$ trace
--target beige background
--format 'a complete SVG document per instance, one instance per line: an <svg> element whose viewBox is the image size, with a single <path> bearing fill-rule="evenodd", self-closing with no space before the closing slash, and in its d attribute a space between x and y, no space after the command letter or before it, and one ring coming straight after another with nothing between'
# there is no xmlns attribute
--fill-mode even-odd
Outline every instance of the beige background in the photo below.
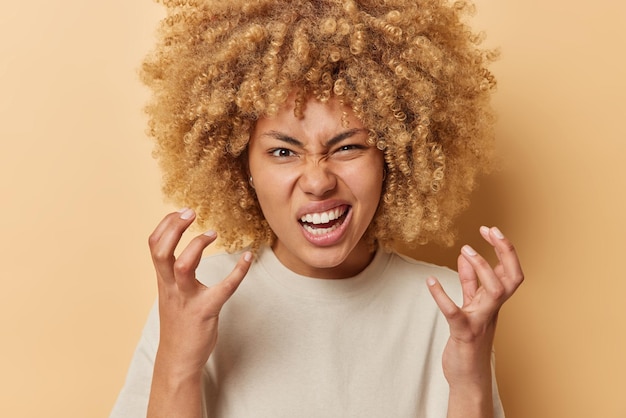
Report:
<svg viewBox="0 0 626 418"><path fill-rule="evenodd" d="M156 292L145 239L167 209L159 193L159 177L145 134L141 108L147 94L137 80L136 71L142 55L148 50L161 9L149 1L112 0L107 2L39 1L5 2L0 13L0 278L0 417L106 417L122 383L134 345ZM625 255L626 101L626 4L610 0L594 1L480 0L475 26L488 32L488 44L502 46L502 60L493 67L501 83L495 102L501 116L499 128L500 152L505 162L502 172L485 179L472 208L461 220L461 240L480 247L476 228L481 224L498 224L516 243L525 266L527 282L502 313L497 343L499 382L509 418L622 418L626 417L626 303L626 277L621 263ZM451 265L458 247L450 251L430 248L413 255Z"/></svg>

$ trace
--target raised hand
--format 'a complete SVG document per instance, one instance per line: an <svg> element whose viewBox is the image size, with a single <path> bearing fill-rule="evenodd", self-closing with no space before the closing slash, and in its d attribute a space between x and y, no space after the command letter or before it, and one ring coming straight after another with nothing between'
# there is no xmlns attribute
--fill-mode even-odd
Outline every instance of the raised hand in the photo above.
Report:
<svg viewBox="0 0 626 418"><path fill-rule="evenodd" d="M462 306L457 306L449 297L435 278L428 278L429 290L448 323L450 328L450 337L443 354L443 370L451 389L449 417L455 416L457 409L460 416L469 417L473 416L488 417L493 413L491 405L491 368L490 361L498 314L501 307L512 295L523 281L524 277L518 257L512 243L496 228L481 227L480 232L484 239L493 246L499 262L493 267L470 246L464 246L458 259L458 271L463 294ZM473 409L467 403L473 403L480 397L482 404L475 415L471 414L467 408Z"/></svg>
<svg viewBox="0 0 626 418"><path fill-rule="evenodd" d="M218 320L221 308L234 293L248 271L253 255L248 252L244 253L230 274L214 286L206 287L196 279L195 272L202 256L202 251L216 239L216 233L211 231L195 237L176 259L174 252L184 232L191 224L195 218L194 212L188 208L165 216L150 237L149 245L157 277L160 326L160 339L155 363L148 417L163 416L197 416L201 406L200 397L202 370L217 342ZM189 408L189 415L183 412Z"/></svg>

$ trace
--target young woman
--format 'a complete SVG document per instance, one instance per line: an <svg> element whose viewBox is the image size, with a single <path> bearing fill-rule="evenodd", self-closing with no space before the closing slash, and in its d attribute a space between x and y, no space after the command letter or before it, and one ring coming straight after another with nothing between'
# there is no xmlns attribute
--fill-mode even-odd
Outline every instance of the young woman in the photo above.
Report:
<svg viewBox="0 0 626 418"><path fill-rule="evenodd" d="M486 68L490 54L477 48L477 39L458 18L466 5L434 1L295 1L165 2L168 10L157 49L145 62L143 78L155 93L148 111L157 154L163 168L165 194L187 207L164 217L149 239L160 295L147 324L112 417L190 417L503 417L492 368L492 347L498 311L524 278L513 246L496 227L481 227L480 233L494 248L500 263L492 267L469 246L462 247L457 272L410 259L392 251L394 243L452 242L451 219L464 207L477 172L486 167L491 147L491 114L487 103L495 81ZM174 253L181 236L194 222L214 228L196 237L175 258ZM202 251L219 236L228 253L202 258Z"/></svg>

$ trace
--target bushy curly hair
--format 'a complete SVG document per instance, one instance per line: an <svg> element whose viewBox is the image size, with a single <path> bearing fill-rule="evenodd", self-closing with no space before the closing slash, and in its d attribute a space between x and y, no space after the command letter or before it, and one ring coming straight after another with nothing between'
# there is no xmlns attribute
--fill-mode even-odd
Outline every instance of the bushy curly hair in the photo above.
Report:
<svg viewBox="0 0 626 418"><path fill-rule="evenodd" d="M296 112L308 96L325 102L333 95L349 106L369 130L369 142L383 151L387 175L379 208L366 234L388 248L396 243L453 242L452 219L466 205L478 172L487 167L492 153L493 117L489 102L496 81L487 68L496 53L480 48L481 39L461 19L474 7L466 1L412 0L161 0L168 12L161 24L156 48L143 62L142 78L154 94L146 109L149 116L149 134L156 140L155 155L164 171L164 193L177 203L195 208L200 225L209 225L217 230L227 251L273 243L275 237L264 217L248 179L246 148L256 119L275 114L293 91L297 91Z"/></svg>

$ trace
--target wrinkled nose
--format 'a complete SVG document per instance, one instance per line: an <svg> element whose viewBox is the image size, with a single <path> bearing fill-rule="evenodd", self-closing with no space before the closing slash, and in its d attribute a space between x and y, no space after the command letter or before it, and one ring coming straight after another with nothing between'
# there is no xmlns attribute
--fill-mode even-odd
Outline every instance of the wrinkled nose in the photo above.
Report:
<svg viewBox="0 0 626 418"><path fill-rule="evenodd" d="M329 168L326 164L318 161L314 162L310 161L305 166L299 180L299 185L304 193L317 197L323 197L336 188L337 184L337 177Z"/></svg>

